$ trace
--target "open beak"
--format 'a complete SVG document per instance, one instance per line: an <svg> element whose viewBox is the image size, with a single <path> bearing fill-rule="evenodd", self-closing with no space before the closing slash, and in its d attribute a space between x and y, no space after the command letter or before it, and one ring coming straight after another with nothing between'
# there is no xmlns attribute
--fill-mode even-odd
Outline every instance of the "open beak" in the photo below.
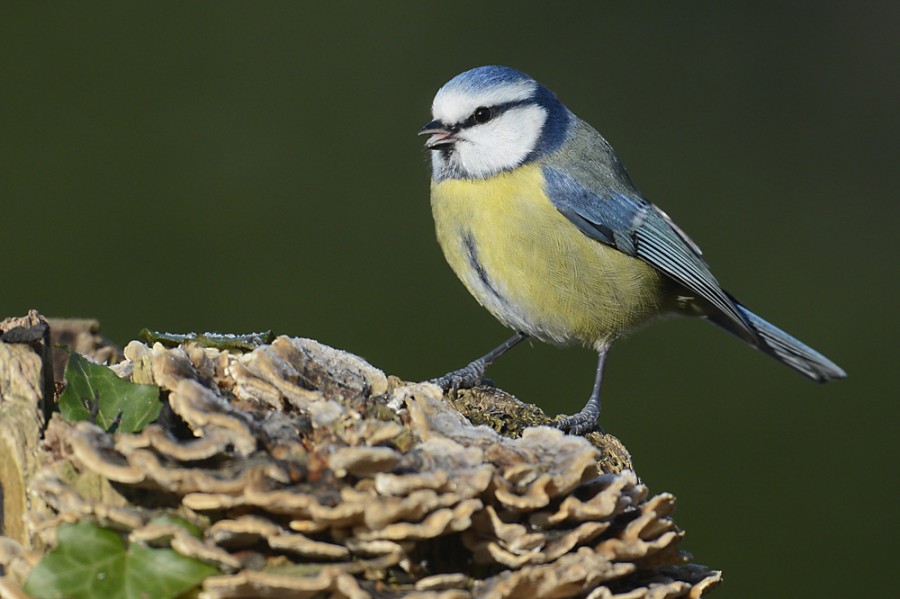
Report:
<svg viewBox="0 0 900 599"><path fill-rule="evenodd" d="M418 133L418 135L430 135L424 146L431 150L436 150L454 144L457 140L453 132L448 127L438 120L434 120L425 125Z"/></svg>

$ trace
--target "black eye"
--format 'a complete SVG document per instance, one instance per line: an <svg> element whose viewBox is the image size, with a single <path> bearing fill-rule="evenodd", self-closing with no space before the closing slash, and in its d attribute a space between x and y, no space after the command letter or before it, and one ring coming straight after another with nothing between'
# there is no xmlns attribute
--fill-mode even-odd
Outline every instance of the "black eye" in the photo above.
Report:
<svg viewBox="0 0 900 599"><path fill-rule="evenodd" d="M479 124L484 123L488 121L493 117L493 113L491 109L487 107L479 107L475 109L472 115L474 122Z"/></svg>

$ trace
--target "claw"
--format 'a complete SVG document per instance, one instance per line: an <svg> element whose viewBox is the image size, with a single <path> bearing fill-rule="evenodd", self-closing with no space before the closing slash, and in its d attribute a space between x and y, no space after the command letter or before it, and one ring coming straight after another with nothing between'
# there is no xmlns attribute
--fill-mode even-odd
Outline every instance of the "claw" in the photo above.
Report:
<svg viewBox="0 0 900 599"><path fill-rule="evenodd" d="M512 337L495 348L480 358L472 362L463 368L449 373L436 379L430 381L439 386L446 393L451 391L455 394L460 389L470 388L481 384L484 379L486 369L497 359L513 347L517 345L527 338L526 334L519 332Z"/></svg>
<svg viewBox="0 0 900 599"><path fill-rule="evenodd" d="M606 434L602 428L597 426L597 422L584 414L579 413L574 415L561 417L549 425L570 434L575 435L584 435L596 430L602 434Z"/></svg>
<svg viewBox="0 0 900 599"><path fill-rule="evenodd" d="M478 385L484 379L485 366L480 360L476 360L463 368L446 374L431 381L440 387L445 394L455 395L458 390L470 388Z"/></svg>
<svg viewBox="0 0 900 599"><path fill-rule="evenodd" d="M603 370L607 353L606 349L599 351L598 364L593 391L583 408L577 413L570 416L563 416L553 423L556 428L575 435L584 435L594 430L603 431L598 425L600 410L600 393Z"/></svg>

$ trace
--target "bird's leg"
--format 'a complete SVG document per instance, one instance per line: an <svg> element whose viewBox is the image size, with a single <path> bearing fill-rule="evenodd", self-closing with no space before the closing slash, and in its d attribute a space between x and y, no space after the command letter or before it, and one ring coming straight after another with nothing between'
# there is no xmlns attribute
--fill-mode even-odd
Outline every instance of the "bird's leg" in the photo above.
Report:
<svg viewBox="0 0 900 599"><path fill-rule="evenodd" d="M552 424L558 428L571 434L582 435L592 431L596 426L599 419L600 409L600 392L603 373L607 352L605 347L599 353L598 363L594 386L591 395L582 410L573 415L563 417Z"/></svg>
<svg viewBox="0 0 900 599"><path fill-rule="evenodd" d="M486 354L462 368L451 372L431 381L440 387L445 392L454 392L459 389L464 389L476 386L483 380L486 369L497 359L509 350L527 338L526 334L520 332L515 335Z"/></svg>

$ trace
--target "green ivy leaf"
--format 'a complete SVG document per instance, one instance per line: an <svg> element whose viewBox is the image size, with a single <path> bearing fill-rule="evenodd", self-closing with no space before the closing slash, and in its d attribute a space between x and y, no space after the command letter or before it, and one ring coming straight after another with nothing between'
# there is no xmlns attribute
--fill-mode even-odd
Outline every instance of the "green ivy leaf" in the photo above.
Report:
<svg viewBox="0 0 900 599"><path fill-rule="evenodd" d="M90 599L101 597L108 599L168 599L176 597L198 585L204 578L218 572L216 568L194 559L183 556L170 549L154 549L131 542L126 549L122 537L116 532L86 521L73 524L64 524L57 529L58 543L30 573L25 584L25 592L38 599Z"/></svg>
<svg viewBox="0 0 900 599"><path fill-rule="evenodd" d="M92 363L78 353L71 352L65 371L66 388L59 399L59 406L63 417L70 421L91 420L108 431L115 426L118 432L134 433L139 431L158 417L162 407L159 397L159 390L157 386L137 384L121 379L108 367Z"/></svg>

